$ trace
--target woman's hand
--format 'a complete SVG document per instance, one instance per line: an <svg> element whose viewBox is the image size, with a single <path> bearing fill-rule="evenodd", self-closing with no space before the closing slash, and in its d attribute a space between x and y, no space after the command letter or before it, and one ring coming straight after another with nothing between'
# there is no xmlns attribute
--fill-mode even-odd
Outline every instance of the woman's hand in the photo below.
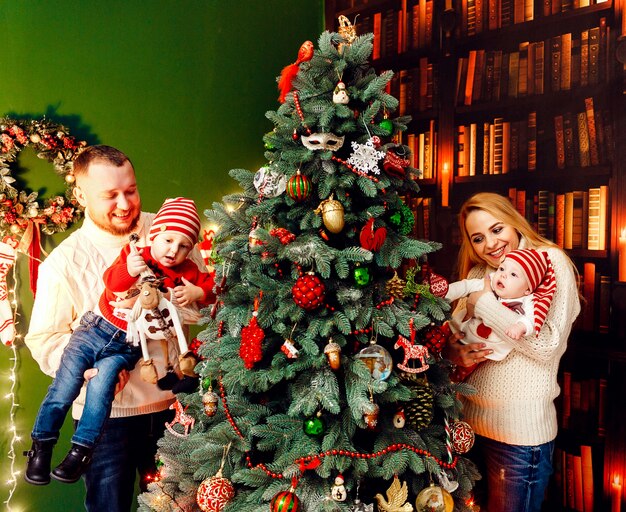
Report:
<svg viewBox="0 0 626 512"><path fill-rule="evenodd" d="M494 351L486 348L486 343L470 343L466 344L460 341L465 335L461 332L451 334L446 346L444 347L443 354L445 358L449 360L454 364L458 366L467 367L486 361L486 356L491 354Z"/></svg>

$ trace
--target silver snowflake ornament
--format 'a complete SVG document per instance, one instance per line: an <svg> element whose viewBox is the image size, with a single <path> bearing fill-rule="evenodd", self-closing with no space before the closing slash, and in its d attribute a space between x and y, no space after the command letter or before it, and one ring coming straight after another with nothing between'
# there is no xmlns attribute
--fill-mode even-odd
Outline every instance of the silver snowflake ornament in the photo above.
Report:
<svg viewBox="0 0 626 512"><path fill-rule="evenodd" d="M354 141L351 144L354 152L346 162L359 171L367 174L371 173L380 174L380 170L378 167L378 161L384 157L385 153L381 151L376 150L373 140L371 138L363 144L360 144Z"/></svg>

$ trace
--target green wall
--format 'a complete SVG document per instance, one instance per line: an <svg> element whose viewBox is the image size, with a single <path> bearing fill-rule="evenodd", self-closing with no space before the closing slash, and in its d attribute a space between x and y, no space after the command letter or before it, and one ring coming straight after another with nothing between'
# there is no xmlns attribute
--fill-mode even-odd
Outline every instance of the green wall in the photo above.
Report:
<svg viewBox="0 0 626 512"><path fill-rule="evenodd" d="M0 3L0 114L16 118L45 117L68 126L70 133L91 143L105 143L123 149L134 162L145 210L156 210L164 198L182 195L193 198L201 211L237 188L226 174L233 167L255 169L264 163L262 135L273 128L263 113L277 107L275 78L284 65L295 61L300 44L307 39L316 40L323 27L323 0L195 0L13 0ZM25 347L18 347L16 427L23 438L16 447L16 468L23 469L22 451L30 446L29 435L38 406L50 381L39 370ZM6 510L19 511L82 511L83 484L66 485L56 482L44 487L33 487L20 480ZM24 150L18 163L27 187L51 195L64 189L50 165ZM0 483L9 477L8 403L0 401ZM22 255L18 261L19 276L20 332L25 333L32 301L27 283L26 262ZM11 350L0 346L0 398L10 390L9 373ZM0 500L8 499L10 486L0 484ZM60 444L55 454L55 462L61 459L68 445ZM47 250L63 238L62 234L45 241ZM66 444L72 430L67 421L62 436Z"/></svg>

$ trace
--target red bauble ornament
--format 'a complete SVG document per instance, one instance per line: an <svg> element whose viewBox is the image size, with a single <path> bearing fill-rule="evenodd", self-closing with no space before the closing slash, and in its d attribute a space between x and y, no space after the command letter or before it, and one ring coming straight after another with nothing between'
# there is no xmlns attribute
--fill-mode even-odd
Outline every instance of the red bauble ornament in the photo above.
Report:
<svg viewBox="0 0 626 512"><path fill-rule="evenodd" d="M384 171L389 175L398 178L403 179L406 174L406 169L411 163L409 159L399 153L404 150L402 146L394 148L390 148L385 155L383 166Z"/></svg>
<svg viewBox="0 0 626 512"><path fill-rule="evenodd" d="M465 454L474 446L475 436L474 432L469 424L463 421L454 421L451 426L452 442L454 451L459 454Z"/></svg>
<svg viewBox="0 0 626 512"><path fill-rule="evenodd" d="M447 280L443 277L439 275L434 273L430 273L428 280L428 285L429 283L431 293L435 296L440 298L444 298L448 292L449 286Z"/></svg>
<svg viewBox="0 0 626 512"><path fill-rule="evenodd" d="M288 491L284 491L280 492L273 497L270 503L270 512L300 512L300 504L299 499L292 489Z"/></svg>
<svg viewBox="0 0 626 512"><path fill-rule="evenodd" d="M299 277L296 281L292 289L293 299L298 306L308 311L315 310L323 304L325 296L325 286L319 277L318 277L311 272Z"/></svg>
<svg viewBox="0 0 626 512"><path fill-rule="evenodd" d="M427 328L426 329L423 336L424 340L424 344L432 354L436 354L440 353L443 347L447 342L451 334L450 326L446 323L441 326L433 325Z"/></svg>
<svg viewBox="0 0 626 512"><path fill-rule="evenodd" d="M360 243L363 248L370 251L379 251L386 239L387 233L386 227L380 227L374 230L374 222L375 220L372 216L363 227L360 233Z"/></svg>
<svg viewBox="0 0 626 512"><path fill-rule="evenodd" d="M300 170L298 170L297 173L288 180L286 190L287 193L294 201L299 202L304 200L310 195L311 189L311 182L309 178L301 174Z"/></svg>
<svg viewBox="0 0 626 512"><path fill-rule="evenodd" d="M221 512L225 505L235 496L235 489L231 482L227 479L220 476L222 472L218 472L218 475L204 480L197 489L196 500L198 505L203 512Z"/></svg>

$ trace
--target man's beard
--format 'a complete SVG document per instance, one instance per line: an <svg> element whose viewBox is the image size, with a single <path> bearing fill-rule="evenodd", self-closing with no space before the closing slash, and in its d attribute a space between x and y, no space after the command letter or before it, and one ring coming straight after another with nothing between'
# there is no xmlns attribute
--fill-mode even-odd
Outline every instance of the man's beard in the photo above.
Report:
<svg viewBox="0 0 626 512"><path fill-rule="evenodd" d="M139 209L136 216L128 227L119 228L111 224L103 224L92 218L92 222L99 228L104 231L117 236L122 236L129 235L134 232L138 224L141 215L141 211Z"/></svg>

